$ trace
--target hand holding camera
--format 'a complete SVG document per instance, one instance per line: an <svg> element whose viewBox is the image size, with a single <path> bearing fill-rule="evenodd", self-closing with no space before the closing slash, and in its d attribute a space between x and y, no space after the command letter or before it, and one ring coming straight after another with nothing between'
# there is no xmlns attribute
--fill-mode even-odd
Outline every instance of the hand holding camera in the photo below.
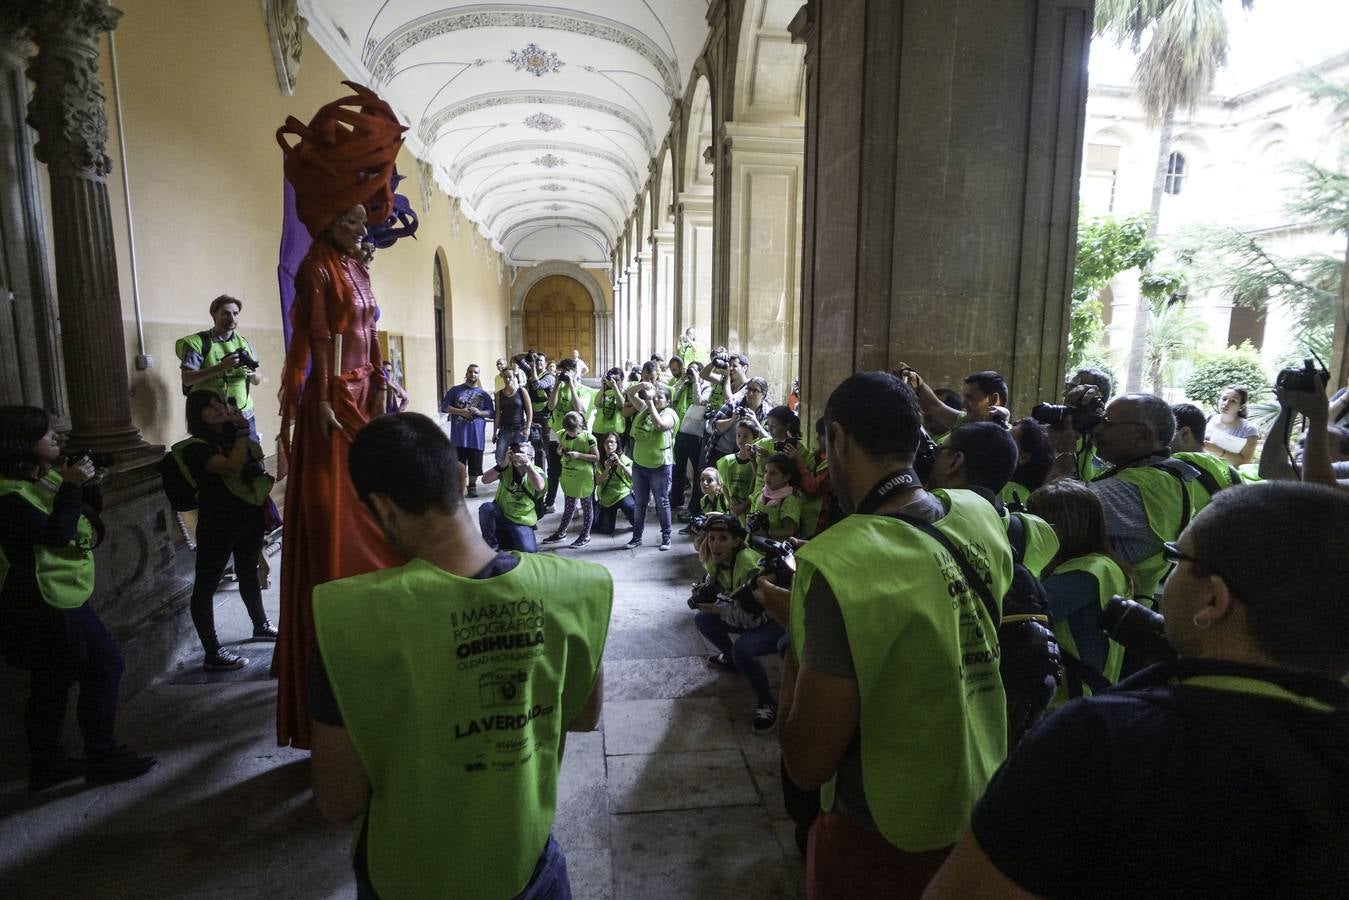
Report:
<svg viewBox="0 0 1349 900"><path fill-rule="evenodd" d="M905 363L901 362L894 372L895 376L916 391L920 389L924 383L923 380L916 371Z"/></svg>
<svg viewBox="0 0 1349 900"><path fill-rule="evenodd" d="M1275 392L1280 404L1311 419L1323 420L1328 418L1329 403L1326 392L1330 375L1321 360L1313 353L1313 359L1305 359L1302 369L1290 368L1279 371L1275 383Z"/></svg>
<svg viewBox="0 0 1349 900"><path fill-rule="evenodd" d="M62 481L78 486L82 485L94 477L95 473L95 467L93 462L87 454L81 453L76 456L69 457L65 463L57 469Z"/></svg>

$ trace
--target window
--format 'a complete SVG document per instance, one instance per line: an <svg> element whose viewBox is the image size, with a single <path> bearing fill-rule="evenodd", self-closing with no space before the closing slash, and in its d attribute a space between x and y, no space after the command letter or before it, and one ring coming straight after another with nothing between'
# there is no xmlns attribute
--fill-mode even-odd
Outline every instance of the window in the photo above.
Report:
<svg viewBox="0 0 1349 900"><path fill-rule="evenodd" d="M1089 143L1087 147L1085 180L1084 189L1092 195L1093 206L1104 206L1107 212L1113 212L1115 207L1117 180L1121 148L1117 145Z"/></svg>
<svg viewBox="0 0 1349 900"><path fill-rule="evenodd" d="M1172 152L1169 156L1167 166L1167 172L1164 184L1164 191L1169 194L1178 195L1182 190L1186 172L1186 158L1179 152Z"/></svg>

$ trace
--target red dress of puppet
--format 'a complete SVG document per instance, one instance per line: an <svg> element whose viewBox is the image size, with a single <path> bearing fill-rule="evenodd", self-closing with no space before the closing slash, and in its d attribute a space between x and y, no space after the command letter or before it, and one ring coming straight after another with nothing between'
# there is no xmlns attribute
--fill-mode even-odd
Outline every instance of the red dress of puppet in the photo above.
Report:
<svg viewBox="0 0 1349 900"><path fill-rule="evenodd" d="M384 378L376 332L377 306L359 250L367 216L372 224L385 221L393 207L391 177L403 130L389 106L363 86L345 82L356 94L323 106L307 127L291 116L276 134L285 156L284 171L295 192L297 216L315 240L296 273L292 337L286 359L281 398L282 450L288 461L281 570L279 638L271 672L278 678L277 744L309 748L308 673L315 642L311 602L314 585L403 563L356 495L348 474L348 450L357 430L384 411ZM286 133L300 137L292 148L283 137Z"/></svg>

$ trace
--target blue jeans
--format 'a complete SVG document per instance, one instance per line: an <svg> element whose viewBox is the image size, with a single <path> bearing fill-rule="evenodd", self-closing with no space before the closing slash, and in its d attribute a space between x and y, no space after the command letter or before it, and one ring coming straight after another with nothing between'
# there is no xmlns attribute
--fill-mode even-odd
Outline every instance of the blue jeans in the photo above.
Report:
<svg viewBox="0 0 1349 900"><path fill-rule="evenodd" d="M757 705L763 706L776 704L766 671L757 657L777 652L779 641L785 631L779 623L771 619L753 628L745 629L727 624L723 617L714 613L698 612L695 616L695 624L701 634L722 652L728 654L736 669L746 678L755 694ZM731 637L734 633L738 638L733 642Z"/></svg>
<svg viewBox="0 0 1349 900"><path fill-rule="evenodd" d="M25 717L32 769L39 772L58 764L64 757L61 738L71 688L79 684L76 716L86 756L94 759L114 753L118 746L114 736L114 724L124 663L118 647L95 612L86 604L63 613L66 637L64 645L53 650L49 659L31 671L30 690Z"/></svg>
<svg viewBox="0 0 1349 900"><path fill-rule="evenodd" d="M530 881L526 888L517 896L516 900L572 900L565 856L551 834Z"/></svg>
<svg viewBox="0 0 1349 900"><path fill-rule="evenodd" d="M645 517L650 501L654 497L663 540L671 536L672 526L669 490L672 471L672 465L668 464L651 469L634 463L633 468L633 494L636 506L633 528L633 539L640 539L644 531Z"/></svg>
<svg viewBox="0 0 1349 900"><path fill-rule="evenodd" d="M635 502L632 494L628 493L614 506L607 507L596 502L596 517L594 529L595 534L612 535L616 529L618 512L622 512L629 524L635 527Z"/></svg>
<svg viewBox="0 0 1349 900"><path fill-rule="evenodd" d="M494 549L505 550L518 550L522 552L537 552L537 544L535 528L510 521L495 501L489 501L482 504L478 511L480 528L484 541Z"/></svg>

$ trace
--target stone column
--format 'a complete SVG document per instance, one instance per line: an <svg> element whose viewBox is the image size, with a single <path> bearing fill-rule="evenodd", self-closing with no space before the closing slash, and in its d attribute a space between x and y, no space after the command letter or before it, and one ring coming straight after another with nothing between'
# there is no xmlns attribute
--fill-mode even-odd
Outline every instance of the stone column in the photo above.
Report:
<svg viewBox="0 0 1349 900"><path fill-rule="evenodd" d="M641 348L638 323L640 288L640 271L635 264L635 257L624 270L625 278L625 316L623 327L625 332L626 358L630 357L634 363L640 364L640 356Z"/></svg>
<svg viewBox="0 0 1349 900"><path fill-rule="evenodd" d="M807 111L802 348L808 351L803 387L811 411L818 411L834 386L851 372L909 362L934 384L951 384L972 370L997 369L1008 378L1016 411L1060 392L1065 353L1086 95L1086 64L1093 6L1091 0L1031 0L1014 4L967 0L810 0L792 32L807 44Z"/></svg>
<svg viewBox="0 0 1349 900"><path fill-rule="evenodd" d="M637 266L639 274L638 314L637 318L639 362L645 362L656 350L654 343L654 310L655 300L653 258L653 252L648 249L637 253Z"/></svg>
<svg viewBox="0 0 1349 900"><path fill-rule="evenodd" d="M123 691L133 692L164 670L191 626L184 612L192 582L192 556L176 554L169 510L161 489L157 463L164 449L146 444L131 421L124 327L106 177L112 165L105 151L107 128L104 93L97 74L100 36L114 27L121 13L100 0L40 0L28 4L29 26L38 54L29 62L28 77L35 83L27 120L38 133L35 155L48 166L60 321L72 425L70 444L112 454L117 464L104 483L104 520L108 535L96 551L96 587L91 601L119 643L127 665Z"/></svg>
<svg viewBox="0 0 1349 900"><path fill-rule="evenodd" d="M696 326L701 341L709 350L714 344L712 337L713 248L713 212L711 195L685 194L680 196L677 207L679 289L675 332L681 332L690 325Z"/></svg>
<svg viewBox="0 0 1349 900"><path fill-rule="evenodd" d="M723 244L729 252L729 281L724 305L727 346L750 356L752 373L767 378L773 400L785 399L798 368L800 307L801 183L803 163L803 128L785 125L756 126L727 122L724 161L729 170L730 228Z"/></svg>
<svg viewBox="0 0 1349 900"><path fill-rule="evenodd" d="M674 325L674 285L675 279L674 264L675 258L674 233L673 229L662 229L654 233L652 240L654 263L654 344L656 351L668 356L676 347L677 335Z"/></svg>
<svg viewBox="0 0 1349 900"><path fill-rule="evenodd" d="M98 73L101 34L114 28L121 12L97 0L48 0L33 7L31 29L38 52L29 62L28 77L35 83L27 120L39 135L34 154L48 166L62 342L70 398L71 445L118 454L119 462L151 452L132 423L121 303L106 177L113 166L106 153L107 127L104 95Z"/></svg>

